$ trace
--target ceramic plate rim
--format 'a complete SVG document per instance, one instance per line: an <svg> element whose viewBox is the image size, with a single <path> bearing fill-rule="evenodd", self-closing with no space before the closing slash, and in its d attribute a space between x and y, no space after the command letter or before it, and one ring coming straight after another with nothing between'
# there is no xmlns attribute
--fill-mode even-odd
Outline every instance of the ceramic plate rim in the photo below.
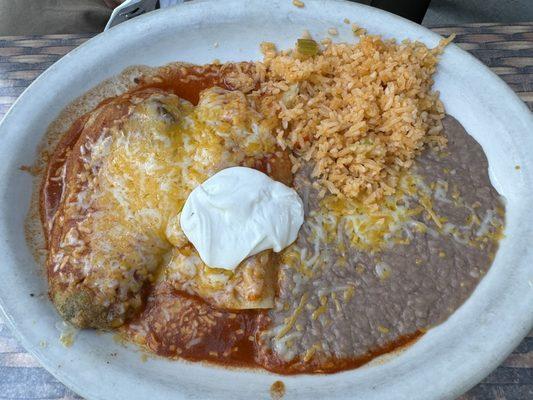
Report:
<svg viewBox="0 0 533 400"><path fill-rule="evenodd" d="M474 371L466 371L458 364L455 370L445 372L441 380L436 383L433 391L423 387L422 373L414 377L403 371L406 383L393 382L397 398L452 398L475 384L491 371L519 342L533 326L533 313L527 311L533 308L533 290L526 292L522 282L511 281L516 292L500 300L502 304L514 304L522 315L489 315L484 326L493 326L496 319L516 324L501 340L475 332L478 337L487 339L484 344L490 354L486 354L472 347L472 355L479 353L476 359L465 363L468 367L475 366ZM93 49L123 40L136 29L150 29L150 22L172 25L171 17L181 17L200 18L205 15L224 14L222 7L235 8L236 16L243 12L239 7L247 7L246 15L256 15L266 6L258 0L226 0L223 6L214 1L205 0L185 4L174 9L155 12L121 25L91 39L61 59L35 80L15 102L0 124L0 140L10 140L10 130L22 122L21 112L31 104L31 97L40 95L47 81ZM278 377L269 374L246 371L212 372L215 376L239 376L253 382L242 390L253 390L258 383L280 379L287 383L289 397L299 398L308 395L310 390L325 393L339 387L342 392L335 394L340 398L354 395L350 387L366 390L367 398L377 398L390 392L390 388L378 385L374 388L361 387L359 381L363 377L373 376L374 371L371 367L329 376L314 376ZM100 399L107 398L109 387L89 387L82 371L77 370L69 371L57 367L58 360L55 354L51 356L32 339L27 327L22 327L22 322L11 317L14 301L22 301L14 291L5 288L0 283L0 308L8 325L25 348L35 355L47 370L76 392L89 399ZM531 114L525 105L509 87L479 61L452 44L445 54L446 66L461 63L480 73L479 79L491 85L489 91L500 94L506 103L495 107L497 112L503 108L517 118L511 128L533 132ZM394 15L359 4L334 1L307 0L305 9L300 10L305 19L312 10L322 9L333 14L342 11L356 15L364 15L401 26L410 34L435 44L440 37L424 28ZM526 196L526 200L532 200L531 160L524 156L527 151L510 142L501 144L514 149L513 157L524 161L521 175L525 189L517 191L516 196ZM449 334L445 329L454 324L463 312L462 307L444 325L431 332L414 347L431 351L430 342L441 335ZM527 249L519 248L523 260L522 265L510 271L515 279L533 278L525 265L527 261L533 262L533 253ZM10 250L9 236L4 232L9 232L9 219L3 206L0 210L0 245ZM292 21L299 21L298 9L291 8L290 1L275 0L268 7L287 12ZM200 388L180 388L176 394L183 398L193 398L208 395L217 396L212 390L204 391ZM388 373L396 373L400 359L408 365L412 361L407 353L378 368ZM0 173L0 200L9 195L6 189L8 174L3 168ZM123 398L136 393L127 388L115 386L114 398ZM488 275L476 290L476 295L484 295L492 286ZM195 373L208 374L213 368L190 364L182 364ZM492 179L512 198L516 194L496 175ZM159 391L154 388L155 398L162 398L169 393L164 382ZM19 264L18 255L9 253L11 267ZM436 360L433 370L447 364L442 360ZM533 233L531 229L519 231L533 239ZM464 115L463 125L476 124ZM268 386L257 390L262 395L268 394ZM0 149L0 154L8 159L9 155L5 149ZM451 343L450 354L454 354L453 345L460 346L462 343ZM224 396L231 398L232 392L222 392ZM526 138L527 144L532 147L533 140ZM517 208L517 212L525 214L525 209ZM76 88L81 93L89 88ZM450 103L451 110L455 108L453 99ZM417 394L413 389L417 386L421 388ZM518 301L518 294L522 294L521 302Z"/></svg>

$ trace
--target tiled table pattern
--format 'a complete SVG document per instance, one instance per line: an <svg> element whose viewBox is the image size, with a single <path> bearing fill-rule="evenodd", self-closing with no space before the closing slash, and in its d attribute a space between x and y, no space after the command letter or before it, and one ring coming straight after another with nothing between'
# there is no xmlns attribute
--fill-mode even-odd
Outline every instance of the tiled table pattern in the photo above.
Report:
<svg viewBox="0 0 533 400"><path fill-rule="evenodd" d="M457 35L455 42L486 64L515 90L531 109L533 109L533 22L513 25L489 24L473 24L457 26L435 27L434 31L442 35L448 35L454 31ZM35 37L0 37L0 118L6 113L10 106L22 92L41 72L68 52L88 39L89 35L50 35ZM35 400L79 399L79 397L66 388L40 366L38 362L22 348L12 336L5 324L0 319L0 399ZM460 400L520 400L533 399L533 332L531 332L506 360L483 381L460 398Z"/></svg>

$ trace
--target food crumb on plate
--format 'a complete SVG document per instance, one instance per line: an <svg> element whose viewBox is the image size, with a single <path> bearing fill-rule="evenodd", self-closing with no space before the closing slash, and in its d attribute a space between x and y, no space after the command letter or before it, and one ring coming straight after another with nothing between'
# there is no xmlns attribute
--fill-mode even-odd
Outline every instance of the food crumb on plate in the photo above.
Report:
<svg viewBox="0 0 533 400"><path fill-rule="evenodd" d="M59 341L62 345L68 348L72 346L75 338L79 330L79 329L69 323L64 321L56 323L55 328L60 332Z"/></svg>
<svg viewBox="0 0 533 400"><path fill-rule="evenodd" d="M305 3L300 0L293 0L292 3L295 6L299 8L303 8L305 5Z"/></svg>
<svg viewBox="0 0 533 400"><path fill-rule="evenodd" d="M271 398L275 400L277 400L282 399L285 394L285 386L283 382L281 381L275 381L271 386L270 390Z"/></svg>
<svg viewBox="0 0 533 400"><path fill-rule="evenodd" d="M352 24L351 26L353 34L356 36L362 36L366 34L367 33L366 29L360 27L356 24Z"/></svg>
<svg viewBox="0 0 533 400"><path fill-rule="evenodd" d="M61 333L59 340L65 347L70 348L74 343L75 338L78 330L73 327L70 328L72 329L68 329Z"/></svg>
<svg viewBox="0 0 533 400"><path fill-rule="evenodd" d="M277 50L275 44L271 42L265 42L267 41L260 43L260 50L263 55L268 56L274 57L276 54Z"/></svg>

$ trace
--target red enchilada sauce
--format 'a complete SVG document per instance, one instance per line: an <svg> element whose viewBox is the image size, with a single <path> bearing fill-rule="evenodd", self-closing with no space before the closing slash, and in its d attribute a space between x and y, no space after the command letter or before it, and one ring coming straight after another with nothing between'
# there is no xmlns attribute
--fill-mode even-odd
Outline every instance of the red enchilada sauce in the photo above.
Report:
<svg viewBox="0 0 533 400"><path fill-rule="evenodd" d="M193 361L206 361L227 366L261 367L278 373L289 374L304 372L330 373L355 368L380 355L406 345L418 338L422 333L416 332L384 347L376 349L361 358L333 360L315 366L312 359L306 363L300 360L284 362L270 352L260 351L257 341L261 331L269 326L268 310L227 311L214 308L202 299L174 289L166 282L155 285L149 292L145 308L136 318L120 329L127 339L139 343L158 355L173 358L182 358ZM135 88L120 97L107 99L98 105L95 110L105 106L113 100L117 104L107 117L103 116L98 122L99 129L104 129L120 116L125 114L125 106L132 94L151 89L157 89L173 93L197 105L200 91L216 85L228 89L233 89L226 79L227 73L239 68L254 68L249 64L239 64L238 67L215 65L204 67L191 66L183 67L162 67L158 76L137 80ZM60 203L65 183L66 161L71 153L76 154L75 146L92 112L79 117L60 141L51 159L41 189L41 218L48 241L55 215ZM292 178L288 161L266 159L254 166L264 172L272 170L278 179L290 185Z"/></svg>

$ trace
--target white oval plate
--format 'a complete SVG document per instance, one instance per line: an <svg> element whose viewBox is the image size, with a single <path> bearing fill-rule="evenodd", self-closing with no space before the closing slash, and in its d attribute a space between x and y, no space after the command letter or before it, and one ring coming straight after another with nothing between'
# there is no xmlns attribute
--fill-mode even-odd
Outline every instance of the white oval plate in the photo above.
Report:
<svg viewBox="0 0 533 400"><path fill-rule="evenodd" d="M454 45L447 47L435 81L446 107L482 145L488 157L492 182L507 201L506 235L492 267L468 301L443 324L432 330L401 355L356 370L330 375L307 375L282 377L264 372L226 369L199 364L153 359L143 362L135 348L126 348L114 342L111 336L90 331L81 332L69 350L59 343L56 325L61 320L46 297L30 297L29 293L46 293L46 283L26 244L23 227L31 192L31 178L18 167L33 162L38 144L47 126L68 103L105 79L134 64L158 65L177 60L206 64L216 58L222 61L260 59L259 42L266 40L275 42L282 48L291 47L305 28L318 37L325 36L328 28L336 26L340 33L338 40L354 41L349 25L342 23L345 17L375 33L399 39L411 38L435 47L441 37L424 28L388 13L348 2L305 0L305 8L295 8L290 1L227 0L196 2L142 16L99 35L60 60L39 77L16 102L0 126L0 253L2 257L0 280L0 304L8 323L26 348L56 377L87 399L142 399L223 398L232 399L269 398L269 386L279 378L286 384L287 398L302 399L341 398L414 400L453 398L477 383L502 361L533 326L533 260L532 177L533 123L531 113L513 92L481 63Z"/></svg>

